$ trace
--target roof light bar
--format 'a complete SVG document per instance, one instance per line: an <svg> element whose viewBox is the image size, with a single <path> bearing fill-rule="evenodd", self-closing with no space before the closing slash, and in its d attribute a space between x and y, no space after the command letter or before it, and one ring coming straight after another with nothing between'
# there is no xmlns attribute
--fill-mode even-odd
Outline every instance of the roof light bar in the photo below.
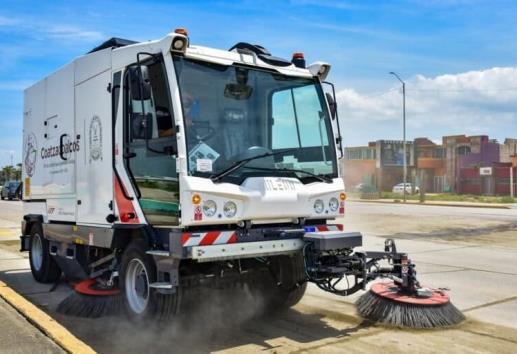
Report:
<svg viewBox="0 0 517 354"><path fill-rule="evenodd" d="M304 53L300 52L297 52L293 53L291 62L297 67L300 68L305 68L306 64L304 56Z"/></svg>

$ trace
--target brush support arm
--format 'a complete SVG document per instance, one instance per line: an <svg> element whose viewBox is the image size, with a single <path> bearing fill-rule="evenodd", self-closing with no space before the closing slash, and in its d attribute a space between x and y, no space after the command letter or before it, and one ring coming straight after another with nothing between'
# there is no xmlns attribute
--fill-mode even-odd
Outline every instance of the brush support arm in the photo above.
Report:
<svg viewBox="0 0 517 354"><path fill-rule="evenodd" d="M406 253L398 252L394 240L388 238L385 242L384 251L360 251L354 252L353 248L362 245L361 241L350 242L350 233L343 233L342 242L340 242L338 235L334 235L332 241L324 240L325 235L311 235L305 238L306 242L303 251L307 280L314 283L321 289L338 295L347 296L365 288L367 283L378 278L391 278L402 292L411 295L416 294L420 286L416 278L415 266L408 258Z"/></svg>

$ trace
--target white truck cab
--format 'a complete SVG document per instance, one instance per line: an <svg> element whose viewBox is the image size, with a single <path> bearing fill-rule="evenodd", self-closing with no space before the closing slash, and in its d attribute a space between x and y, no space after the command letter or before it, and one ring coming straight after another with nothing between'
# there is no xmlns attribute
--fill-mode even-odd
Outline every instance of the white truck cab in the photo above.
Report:
<svg viewBox="0 0 517 354"><path fill-rule="evenodd" d="M291 61L275 57L262 47L241 42L227 51L191 45L186 31L178 30L159 40L139 43L118 39L110 40L26 89L24 104L23 196L22 249L30 251L31 268L35 279L45 282L52 281L63 271L68 279L106 279L125 290L129 311L138 316L165 310L174 312L174 306L162 306L150 296L155 293L171 299L193 278L215 273L226 264L238 262L240 270L274 269L278 278L262 286L275 302L290 306L300 299L305 289L302 251L306 233L340 232L342 226L328 223L344 215L346 198L337 160L343 155L332 85L323 84L331 66L321 62L306 66L302 53L295 53ZM135 287L132 276L141 278L143 271L146 281L145 287ZM360 234L348 237L350 248L360 245ZM279 279L290 287L274 289ZM236 279L245 279L242 271L235 274Z"/></svg>

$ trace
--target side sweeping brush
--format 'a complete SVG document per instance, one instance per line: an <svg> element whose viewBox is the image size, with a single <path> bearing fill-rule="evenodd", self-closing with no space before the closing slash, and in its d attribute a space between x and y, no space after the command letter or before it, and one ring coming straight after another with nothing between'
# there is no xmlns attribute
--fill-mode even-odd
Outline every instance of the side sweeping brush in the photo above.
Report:
<svg viewBox="0 0 517 354"><path fill-rule="evenodd" d="M465 319L464 315L451 303L448 295L439 290L422 288L417 293L411 294L404 293L395 283L390 281L377 283L372 286L370 290L359 298L356 303L356 307L360 316L366 319L376 322L400 327L419 328L428 328L445 327L455 325L459 323Z"/></svg>
<svg viewBox="0 0 517 354"><path fill-rule="evenodd" d="M123 300L120 294L120 290L112 287L107 287L99 283L94 279L87 279L78 283L74 287L74 292L60 303L57 308L57 312L67 315L89 318L97 318L110 315L115 315L121 312L123 308Z"/></svg>

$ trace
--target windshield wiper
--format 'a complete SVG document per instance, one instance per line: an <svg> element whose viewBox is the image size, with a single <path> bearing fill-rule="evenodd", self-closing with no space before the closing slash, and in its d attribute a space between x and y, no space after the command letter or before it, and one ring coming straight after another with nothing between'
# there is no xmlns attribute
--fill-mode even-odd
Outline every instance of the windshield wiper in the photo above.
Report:
<svg viewBox="0 0 517 354"><path fill-rule="evenodd" d="M236 161L230 166L222 171L216 174L211 176L210 178L213 182L217 182L221 180L221 179L234 171L238 169L250 161L266 157L271 156L282 154L293 151L299 150L299 148L292 148L290 149L286 149L279 151L273 152L269 152L244 159Z"/></svg>
<svg viewBox="0 0 517 354"><path fill-rule="evenodd" d="M327 183L331 183L333 182L332 178L329 177L325 175L319 174L315 174L302 169L298 169L280 168L278 169L274 168L250 167L246 167L246 168L254 170L273 171L300 173L304 173L308 175L309 176L313 177L320 181Z"/></svg>

